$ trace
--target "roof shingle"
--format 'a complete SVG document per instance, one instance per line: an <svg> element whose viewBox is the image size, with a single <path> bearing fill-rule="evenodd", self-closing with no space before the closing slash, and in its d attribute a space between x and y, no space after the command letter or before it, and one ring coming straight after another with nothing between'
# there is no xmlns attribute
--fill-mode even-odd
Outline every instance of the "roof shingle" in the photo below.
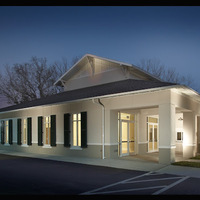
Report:
<svg viewBox="0 0 200 200"><path fill-rule="evenodd" d="M154 88L161 87L176 85L177 84L172 83L156 81L146 81L142 80L126 79L128 80L124 80L100 85L78 89L64 92L49 96L49 97L39 99L28 102L3 108L0 109L0 112L5 112L20 109L32 107L59 103L72 101L102 96L110 95L115 94L119 94L124 92L137 91L141 90Z"/></svg>

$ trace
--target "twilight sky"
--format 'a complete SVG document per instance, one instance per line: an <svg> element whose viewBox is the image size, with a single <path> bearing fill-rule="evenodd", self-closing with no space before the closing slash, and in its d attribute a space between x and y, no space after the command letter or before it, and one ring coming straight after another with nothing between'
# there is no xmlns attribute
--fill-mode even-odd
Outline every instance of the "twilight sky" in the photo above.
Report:
<svg viewBox="0 0 200 200"><path fill-rule="evenodd" d="M0 71L4 68L5 64L23 63L29 61L32 56L42 57L46 57L49 63L62 60L62 58L66 58L70 64L74 56L82 56L87 53L137 65L141 59L158 59L163 64L171 68L175 68L181 75L190 75L195 80L197 89L200 85L200 6L0 6Z"/></svg>

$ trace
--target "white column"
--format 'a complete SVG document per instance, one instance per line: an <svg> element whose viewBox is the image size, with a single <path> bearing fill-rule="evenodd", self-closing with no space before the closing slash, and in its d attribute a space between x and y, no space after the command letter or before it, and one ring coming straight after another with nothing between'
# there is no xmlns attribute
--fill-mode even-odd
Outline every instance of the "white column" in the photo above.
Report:
<svg viewBox="0 0 200 200"><path fill-rule="evenodd" d="M200 116L197 116L197 153L200 153Z"/></svg>
<svg viewBox="0 0 200 200"><path fill-rule="evenodd" d="M183 127L184 131L183 136L183 157L188 158L195 156L196 148L196 144L197 122L196 117L194 113L192 112L187 112L183 113Z"/></svg>
<svg viewBox="0 0 200 200"><path fill-rule="evenodd" d="M175 105L169 103L167 104L163 104L159 105L159 163L165 164L169 164L175 161L175 117Z"/></svg>

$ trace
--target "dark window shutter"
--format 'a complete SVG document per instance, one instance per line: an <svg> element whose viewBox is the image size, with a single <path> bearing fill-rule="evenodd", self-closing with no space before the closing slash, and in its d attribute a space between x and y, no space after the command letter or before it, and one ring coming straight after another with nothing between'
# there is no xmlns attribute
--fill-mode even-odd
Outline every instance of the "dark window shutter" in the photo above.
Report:
<svg viewBox="0 0 200 200"><path fill-rule="evenodd" d="M43 139L42 135L43 137L43 117L41 116L39 117L38 118L38 146L43 146L43 140L41 139Z"/></svg>
<svg viewBox="0 0 200 200"><path fill-rule="evenodd" d="M82 148L86 148L87 146L87 112L81 112L81 146Z"/></svg>
<svg viewBox="0 0 200 200"><path fill-rule="evenodd" d="M1 124L1 144L4 144L4 123L6 122L2 121Z"/></svg>
<svg viewBox="0 0 200 200"><path fill-rule="evenodd" d="M70 147L70 131L71 133L70 128L70 114L68 113L66 114L64 114L64 146L66 147Z"/></svg>
<svg viewBox="0 0 200 200"><path fill-rule="evenodd" d="M32 145L32 118L30 117L31 118L27 118L27 143L28 145Z"/></svg>
<svg viewBox="0 0 200 200"><path fill-rule="evenodd" d="M9 120L9 144L12 144L13 132L13 121L11 120Z"/></svg>
<svg viewBox="0 0 200 200"><path fill-rule="evenodd" d="M56 115L51 115L51 146L56 146Z"/></svg>
<svg viewBox="0 0 200 200"><path fill-rule="evenodd" d="M17 119L17 144L19 145L23 144L21 142L21 119Z"/></svg>

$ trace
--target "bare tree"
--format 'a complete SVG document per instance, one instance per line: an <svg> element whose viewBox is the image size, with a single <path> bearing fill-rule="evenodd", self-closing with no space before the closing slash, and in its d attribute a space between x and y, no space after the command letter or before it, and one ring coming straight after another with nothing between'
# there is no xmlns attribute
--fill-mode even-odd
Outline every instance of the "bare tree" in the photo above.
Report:
<svg viewBox="0 0 200 200"><path fill-rule="evenodd" d="M46 58L42 58L32 57L30 61L26 63L22 64L14 64L12 67L8 65L5 66L5 72L2 74L0 74L0 93L7 98L9 104L17 104L28 101L44 97L61 92L62 90L61 88L54 86L54 82L64 73L68 70L67 60L63 58L62 62L56 62L50 65L47 64Z"/></svg>
<svg viewBox="0 0 200 200"><path fill-rule="evenodd" d="M167 68L165 65L161 64L160 60L154 59L142 59L138 65L140 68L144 70L158 78L164 81L169 82L180 84L183 84L192 88L195 88L194 81L191 76L184 76L179 74L175 69L176 68Z"/></svg>

